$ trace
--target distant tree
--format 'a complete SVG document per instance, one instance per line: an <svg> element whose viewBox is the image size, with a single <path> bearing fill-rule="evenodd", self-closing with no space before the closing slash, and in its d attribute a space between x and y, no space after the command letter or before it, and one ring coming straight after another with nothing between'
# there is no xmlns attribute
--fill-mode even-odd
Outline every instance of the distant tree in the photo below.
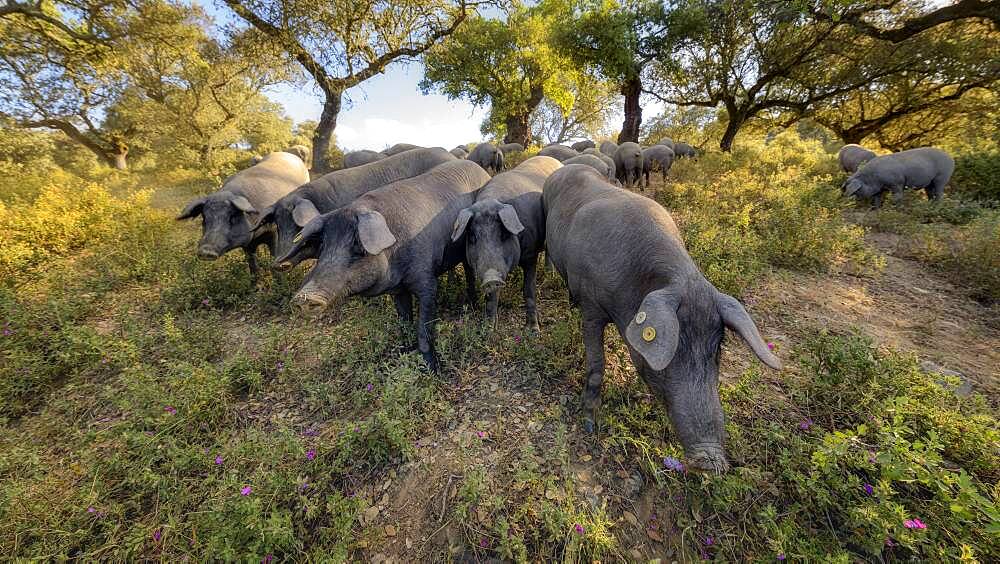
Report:
<svg viewBox="0 0 1000 564"><path fill-rule="evenodd" d="M316 83L324 97L323 109L312 142L314 168L319 171L329 170L328 153L345 91L384 71L393 62L417 57L457 29L467 16L467 0L374 0L370 2L301 0L225 0L226 5L268 39L258 46L262 50L280 49L291 56Z"/></svg>
<svg viewBox="0 0 1000 564"><path fill-rule="evenodd" d="M572 0L560 6L564 14L557 29L556 44L578 64L617 85L624 98L624 119L618 142L638 141L642 120L640 98L644 90L645 75L651 62L668 59L673 36L669 25L664 3L657 0ZM554 0L551 4L558 4L563 0Z"/></svg>
<svg viewBox="0 0 1000 564"><path fill-rule="evenodd" d="M546 97L532 114L530 119L533 137L548 143L563 143L576 138L598 138L614 112L618 97L616 89L601 81L584 73L579 73L577 79L572 82L569 88L573 100L569 108L565 109Z"/></svg>
<svg viewBox="0 0 1000 564"><path fill-rule="evenodd" d="M571 72L569 60L553 51L548 40L552 19L541 10L515 5L507 10L503 19L472 18L441 44L428 51L424 58L425 75L419 86L424 93L435 90L452 99L464 98L476 106L490 106L490 112L483 126L484 133L496 133L506 141L529 145L531 140L530 116L545 98L561 108L567 108L573 98L566 85L569 81L566 74Z"/></svg>

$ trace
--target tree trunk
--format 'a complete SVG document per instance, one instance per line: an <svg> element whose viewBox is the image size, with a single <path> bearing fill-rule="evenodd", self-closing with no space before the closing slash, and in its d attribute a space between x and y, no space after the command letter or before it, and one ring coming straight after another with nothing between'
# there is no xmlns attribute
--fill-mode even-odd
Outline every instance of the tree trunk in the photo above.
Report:
<svg viewBox="0 0 1000 564"><path fill-rule="evenodd" d="M505 119L506 130L506 134L503 140L504 143L518 143L526 147L530 146L531 138L531 132L529 122L530 113L523 113L525 114L511 115Z"/></svg>
<svg viewBox="0 0 1000 564"><path fill-rule="evenodd" d="M746 122L746 112L737 108L734 103L730 102L725 104L727 108L728 119L726 128L720 142L720 149L725 152L731 152L733 143L740 129Z"/></svg>
<svg viewBox="0 0 1000 564"><path fill-rule="evenodd" d="M342 106L342 91L325 89L325 99L322 112L312 140L313 164L313 171L321 174L328 172L332 169L329 162L329 152L338 116Z"/></svg>
<svg viewBox="0 0 1000 564"><path fill-rule="evenodd" d="M624 119L622 129L616 141L620 144L626 142L638 142L639 131L642 121L642 110L640 104L640 96L642 88L641 78L637 72L634 77L627 79L623 84L621 88L621 93L625 96L624 109Z"/></svg>
<svg viewBox="0 0 1000 564"><path fill-rule="evenodd" d="M119 152L113 155L113 167L118 170L127 170L127 150L124 152Z"/></svg>

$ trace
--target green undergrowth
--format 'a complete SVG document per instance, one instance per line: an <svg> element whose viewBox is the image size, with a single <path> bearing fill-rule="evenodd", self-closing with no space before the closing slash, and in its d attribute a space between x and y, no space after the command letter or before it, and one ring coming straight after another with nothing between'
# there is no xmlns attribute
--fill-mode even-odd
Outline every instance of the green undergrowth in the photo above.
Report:
<svg viewBox="0 0 1000 564"><path fill-rule="evenodd" d="M304 273L266 277L258 290L238 253L208 264L193 257L198 226L172 220L178 206L210 188L216 180L178 172L153 177L91 179L73 188L53 180L3 202L0 256L7 267L0 293L0 555L22 559L260 561L364 559L389 543L386 531L364 516L381 503L385 479L443 453L432 447L458 421L474 425L457 448L461 473L442 516L458 533L457 543L436 554L445 559L498 557L518 561L611 561L648 557L774 560L946 560L997 560L997 421L980 396L960 399L917 369L912 356L876 348L863 336L816 333L780 353L791 368L778 375L754 368L726 376L722 390L734 469L724 476L704 476L668 469L664 458L684 459L662 408L635 375L620 338L610 336L600 436L579 432L577 405L584 369L579 320L557 275L547 272L540 286L543 332L524 332L519 273L504 288L499 329L488 330L462 304L461 276L442 285L437 345L444 373L428 375L386 297L353 301L320 319L305 319L287 306ZM771 269L825 270L846 261L878 266L862 245L860 229L843 223L832 183L833 158L779 139L769 149L755 148L678 163L674 181L658 195L674 212L696 260L719 287L736 294ZM505 403L492 427L479 427L462 402L470 381L474 390L532 399L530 409ZM438 493L433 508L413 507L410 524L440 511ZM725 355L747 353L735 343ZM916 518L927 528L906 528Z"/></svg>

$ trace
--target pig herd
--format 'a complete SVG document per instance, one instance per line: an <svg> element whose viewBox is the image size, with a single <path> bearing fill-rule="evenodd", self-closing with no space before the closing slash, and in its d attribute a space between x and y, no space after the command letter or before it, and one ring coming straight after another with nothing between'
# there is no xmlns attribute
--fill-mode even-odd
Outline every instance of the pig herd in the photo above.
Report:
<svg viewBox="0 0 1000 564"><path fill-rule="evenodd" d="M244 249L253 276L258 274L256 248L267 244L277 270L287 270L308 259L316 260L291 302L307 312L319 312L352 296L392 295L401 322L412 324L416 301L418 349L431 371L439 370L434 341L438 276L462 263L471 304L484 291L487 323L496 324L498 291L515 267L522 268L526 327L539 330L535 278L542 251L567 284L571 302L581 309L586 360L586 380L582 398L584 426L592 432L601 402L605 327L613 323L626 343L638 374L665 404L691 468L715 472L726 471L724 416L719 397L719 357L726 326L736 333L768 367L781 367L741 303L718 290L704 277L687 252L670 214L653 200L616 186L640 181L645 165L641 147L584 146L547 151L564 157L564 162L543 153L503 172L503 150L480 149L475 159L463 159L444 149L407 146L366 163L333 172L310 181L302 160L286 152L268 154L257 164L230 177L217 192L187 204L179 218L202 217L203 234L197 248L199 257L212 260L235 248ZM649 155L664 169L677 154L696 155L686 148L662 144ZM609 173L607 162L628 169Z"/></svg>
<svg viewBox="0 0 1000 564"><path fill-rule="evenodd" d="M894 201L898 203L901 199L905 188L924 189L929 200L939 201L955 169L955 160L944 151L931 147L916 148L881 156L857 144L847 144L838 152L838 160L843 171L850 175L841 188L844 195L871 199L873 209L881 208L884 193L892 193Z"/></svg>

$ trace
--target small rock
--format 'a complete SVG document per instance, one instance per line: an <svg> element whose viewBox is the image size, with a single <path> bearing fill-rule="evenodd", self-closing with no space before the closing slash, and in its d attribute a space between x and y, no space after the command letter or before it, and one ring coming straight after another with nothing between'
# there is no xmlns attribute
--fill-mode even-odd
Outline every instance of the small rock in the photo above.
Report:
<svg viewBox="0 0 1000 564"><path fill-rule="evenodd" d="M950 390L957 396L962 398L967 397L973 392L973 385L963 373L957 371L944 368L928 360L925 360L920 362L920 369L925 373L957 378L960 381L958 386L940 379L936 380L939 385Z"/></svg>
<svg viewBox="0 0 1000 564"><path fill-rule="evenodd" d="M397 532L396 528L392 525L387 525L384 529L384 531L387 537L395 537L397 533Z"/></svg>
<svg viewBox="0 0 1000 564"><path fill-rule="evenodd" d="M650 539L661 543L663 542L663 538L659 532L655 530L651 529L647 529L647 535Z"/></svg>
<svg viewBox="0 0 1000 564"><path fill-rule="evenodd" d="M628 511L624 511L623 516L630 524L634 526L638 526L638 520L636 516L632 513Z"/></svg>
<svg viewBox="0 0 1000 564"><path fill-rule="evenodd" d="M580 458L581 462L588 462L592 460L592 456L588 454L586 454Z"/></svg>
<svg viewBox="0 0 1000 564"><path fill-rule="evenodd" d="M405 540L405 546L407 549L411 549L413 545L413 543L411 539L407 537Z"/></svg>
<svg viewBox="0 0 1000 564"><path fill-rule="evenodd" d="M373 506L366 509L362 514L362 520L364 524L371 524L377 517L380 511L377 506Z"/></svg>

